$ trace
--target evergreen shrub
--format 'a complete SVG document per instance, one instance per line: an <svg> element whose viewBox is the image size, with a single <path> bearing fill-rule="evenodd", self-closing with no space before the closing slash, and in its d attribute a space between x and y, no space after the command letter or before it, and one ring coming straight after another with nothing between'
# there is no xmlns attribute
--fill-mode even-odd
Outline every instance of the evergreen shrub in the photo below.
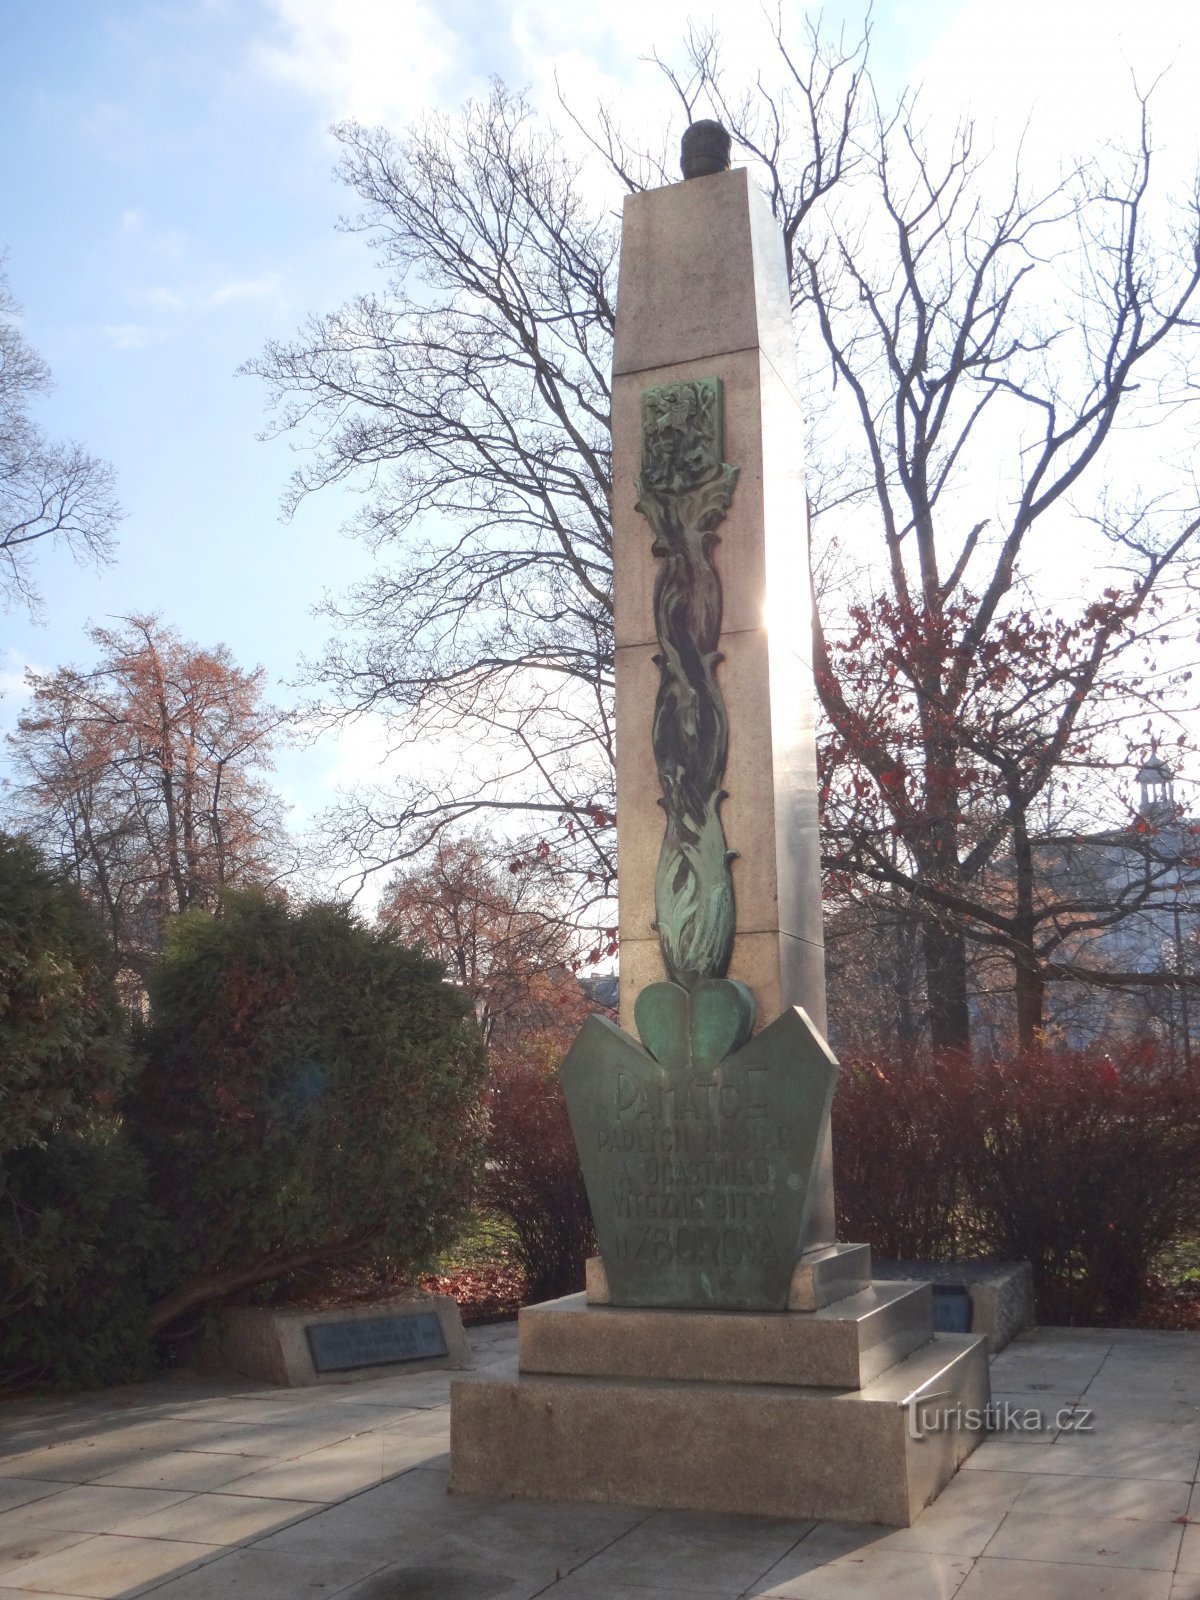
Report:
<svg viewBox="0 0 1200 1600"><path fill-rule="evenodd" d="M126 1137L119 1111L120 1096L132 1070L107 941L76 889L50 868L29 841L0 833L0 1388L33 1385L62 1388L109 1383L138 1376L150 1365L151 1349L145 1326L149 1299L159 1286L161 1231L147 1200L144 1166Z"/></svg>
<svg viewBox="0 0 1200 1600"><path fill-rule="evenodd" d="M483 1143L483 1048L467 1004L429 959L401 945L389 931L369 929L344 907L321 903L296 910L258 892L228 894L220 917L191 912L173 921L151 987L151 1020L131 1114L150 1160L154 1196L175 1231L180 1281L152 1314L156 1328L207 1302L264 1284L306 1266L382 1254L418 1272L444 1247L473 1203Z"/></svg>

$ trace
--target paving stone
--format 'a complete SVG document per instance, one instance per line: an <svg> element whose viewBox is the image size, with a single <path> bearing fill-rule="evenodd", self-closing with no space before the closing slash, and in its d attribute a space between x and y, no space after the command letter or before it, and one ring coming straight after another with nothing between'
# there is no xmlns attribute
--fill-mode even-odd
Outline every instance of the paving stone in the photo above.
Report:
<svg viewBox="0 0 1200 1600"><path fill-rule="evenodd" d="M47 1497L61 1491L62 1486L61 1482L45 1480L28 1480L17 1478L0 1478L0 1513Z"/></svg>
<svg viewBox="0 0 1200 1600"><path fill-rule="evenodd" d="M1177 1565L1178 1574L1200 1577L1200 1523L1193 1523L1184 1529Z"/></svg>
<svg viewBox="0 0 1200 1600"><path fill-rule="evenodd" d="M240 1600L297 1600L301 1597L342 1596L352 1584L378 1570L378 1565L349 1553L318 1555L309 1551L300 1557L253 1548L239 1549L151 1590L155 1600L222 1600L227 1595Z"/></svg>
<svg viewBox="0 0 1200 1600"><path fill-rule="evenodd" d="M961 1464L960 1472L1010 1472L1029 1473L1052 1472L1059 1470L1053 1442L1040 1443L1002 1435L996 1435L989 1438Z"/></svg>
<svg viewBox="0 0 1200 1600"><path fill-rule="evenodd" d="M264 1464L264 1458L188 1451L180 1451L142 1457L90 1481L94 1485L113 1484L123 1486L201 1491L218 1488L260 1470Z"/></svg>
<svg viewBox="0 0 1200 1600"><path fill-rule="evenodd" d="M292 1416L302 1419L310 1418L313 1408L312 1393L266 1388L253 1394L224 1393L190 1401L185 1399L175 1410L190 1421L229 1422L241 1425L251 1424L287 1425Z"/></svg>
<svg viewBox="0 0 1200 1600"><path fill-rule="evenodd" d="M228 1493L333 1503L383 1481L408 1467L407 1453L377 1441L378 1435L369 1436L327 1447L290 1461L277 1462L263 1470L254 1472L228 1485Z"/></svg>
<svg viewBox="0 0 1200 1600"><path fill-rule="evenodd" d="M9 1477L79 1484L137 1457L137 1450L103 1451L97 1453L94 1440L86 1444L81 1441L55 1445L44 1445L0 1458L0 1482Z"/></svg>
<svg viewBox="0 0 1200 1600"><path fill-rule="evenodd" d="M976 1556L981 1554L1027 1483L1044 1481L1013 1472L981 1471L968 1474L960 1472L934 1503L924 1511L912 1526L890 1532L879 1542L892 1549L956 1556Z"/></svg>
<svg viewBox="0 0 1200 1600"><path fill-rule="evenodd" d="M291 1459L345 1440L356 1432L353 1426L344 1426L334 1414L327 1426L297 1426L268 1422L256 1425L252 1422L213 1422L197 1425L186 1448L200 1452Z"/></svg>
<svg viewBox="0 0 1200 1600"><path fill-rule="evenodd" d="M956 1600L1170 1600L1172 1579L1170 1573L1126 1568L1099 1569L1092 1567L1027 1560L990 1558L986 1556L975 1563L969 1576L957 1593Z"/></svg>
<svg viewBox="0 0 1200 1600"><path fill-rule="evenodd" d="M1051 1393L1037 1390L992 1392L989 1414L990 1437L1025 1444L1049 1443L1056 1438L1064 1425L1069 1426L1077 1417L1078 1397L1062 1392Z"/></svg>
<svg viewBox="0 0 1200 1600"><path fill-rule="evenodd" d="M239 1545L313 1513L317 1508L310 1502L237 1496L232 1494L200 1493L166 1509L124 1523L121 1530L140 1537L188 1540L219 1546Z"/></svg>
<svg viewBox="0 0 1200 1600"><path fill-rule="evenodd" d="M1126 1394L1149 1393L1177 1389L1186 1392L1190 1376L1194 1370L1194 1361L1138 1351L1109 1355L1091 1385L1097 1393L1111 1390Z"/></svg>
<svg viewBox="0 0 1200 1600"><path fill-rule="evenodd" d="M450 1385L450 1374L433 1374L423 1380L418 1376L408 1379L393 1380L395 1387L389 1390L385 1396L381 1394L380 1399L395 1406L413 1410L444 1406L449 1403Z"/></svg>
<svg viewBox="0 0 1200 1600"><path fill-rule="evenodd" d="M1150 1425L1167 1430L1177 1427L1194 1428L1200 1424L1200 1399L1194 1390L1190 1397L1166 1396L1105 1396L1097 1398L1088 1390L1079 1402L1091 1408L1093 1431L1102 1434L1115 1428L1131 1425Z"/></svg>
<svg viewBox="0 0 1200 1600"><path fill-rule="evenodd" d="M3 1572L3 1582L27 1593L93 1597L97 1600L115 1600L142 1586L192 1568L213 1557L213 1549L202 1545L116 1535L101 1535L92 1537Z"/></svg>
<svg viewBox="0 0 1200 1600"><path fill-rule="evenodd" d="M411 1472L358 1495L259 1541L259 1547L291 1552L335 1549L373 1557L381 1564L415 1560L415 1553L468 1526L479 1514L494 1507L496 1502L448 1496L445 1472Z"/></svg>
<svg viewBox="0 0 1200 1600"><path fill-rule="evenodd" d="M1131 1479L1076 1475L1071 1476L1039 1474L1031 1476L1012 1507L1016 1514L1032 1513L1091 1517L1116 1517L1176 1523L1186 1514L1193 1484L1160 1479Z"/></svg>
<svg viewBox="0 0 1200 1600"><path fill-rule="evenodd" d="M759 1578L810 1530L813 1524L672 1512L646 1514L632 1530L614 1541L580 1568L581 1575L620 1586L639 1587L676 1587L704 1596L736 1594Z"/></svg>
<svg viewBox="0 0 1200 1600"><path fill-rule="evenodd" d="M988 1546L985 1555L1101 1567L1129 1567L1173 1571L1184 1531L1178 1523L1137 1520L1132 1518L1019 1513L1014 1507Z"/></svg>
<svg viewBox="0 0 1200 1600"><path fill-rule="evenodd" d="M747 1593L753 1596L776 1597L780 1600L863 1600L867 1597L886 1596L886 1600L948 1600L958 1592L972 1565L971 1558L892 1549L883 1542L880 1547L867 1543L860 1548L826 1560L781 1582L770 1573L771 1587L755 1585Z"/></svg>
<svg viewBox="0 0 1200 1600"><path fill-rule="evenodd" d="M0 1458L0 1477L15 1476L85 1483L156 1455L198 1449L212 1450L222 1431L222 1425L195 1424L179 1418L154 1421L129 1422L82 1436L71 1435L62 1442L49 1441L34 1448ZM261 1447L266 1436L260 1431L253 1441L259 1454L273 1453ZM284 1436L288 1445L295 1445L294 1434ZM244 1453L230 1448L225 1454Z"/></svg>
<svg viewBox="0 0 1200 1600"><path fill-rule="evenodd" d="M1044 1410L1070 1402L1082 1372L1093 1371L1081 1402L1095 1410L1093 1433L991 1436L912 1528L895 1530L820 1523L803 1537L805 1525L609 1507L446 1495L447 1376L429 1373L289 1395L235 1381L162 1379L107 1394L0 1406L0 1600L16 1595L165 1596L167 1600L289 1600L308 1593L368 1600L526 1600L543 1592L554 1600L728 1600L773 1595L801 1600L1097 1600L1200 1600L1200 1343L1192 1336L1101 1330L1039 1330L1010 1347L995 1398ZM511 1363L516 1339L511 1328L476 1346L477 1365Z"/></svg>
<svg viewBox="0 0 1200 1600"><path fill-rule="evenodd" d="M421 1556L421 1567L442 1567L453 1571L491 1570L506 1577L510 1600L518 1600L518 1595L539 1594L575 1569L592 1574L597 1582L619 1585L626 1580L602 1569L604 1557L627 1548L626 1536L653 1520L653 1514L634 1508L609 1505L581 1505L513 1501L504 1503L484 1502L443 1538L425 1548ZM694 1525L704 1519L690 1517L688 1526L664 1525L662 1540L681 1539L694 1551L710 1548L725 1535L719 1518L707 1541L697 1536ZM655 1569L636 1548L628 1557L641 1569L635 1581L640 1586L652 1586L656 1582ZM698 1596L714 1591L695 1583L693 1566L685 1561L679 1574ZM744 1583L734 1574L717 1592L732 1595L739 1593ZM756 1526L753 1519L741 1530L752 1542ZM675 1578L658 1576L658 1582L671 1583Z"/></svg>
<svg viewBox="0 0 1200 1600"><path fill-rule="evenodd" d="M516 1600L516 1591L522 1586L517 1578L496 1571L495 1566L478 1568L458 1567L438 1563L418 1566L388 1566L346 1592L344 1600L489 1600L503 1596L507 1600Z"/></svg>
<svg viewBox="0 0 1200 1600"><path fill-rule="evenodd" d="M186 1492L137 1488L83 1485L65 1487L55 1494L0 1515L0 1527L35 1526L88 1533L122 1532L130 1522L172 1506L187 1498Z"/></svg>
<svg viewBox="0 0 1200 1600"><path fill-rule="evenodd" d="M8 1571L38 1558L64 1549L89 1537L86 1533L60 1531L28 1524L10 1529L5 1529L0 1519L0 1582L7 1582Z"/></svg>
<svg viewBox="0 0 1200 1600"><path fill-rule="evenodd" d="M1051 1448L1056 1470L1075 1474L1194 1481L1200 1454L1200 1431L1190 1426L1165 1429L1160 1426L1138 1423L1091 1434L1060 1437Z"/></svg>

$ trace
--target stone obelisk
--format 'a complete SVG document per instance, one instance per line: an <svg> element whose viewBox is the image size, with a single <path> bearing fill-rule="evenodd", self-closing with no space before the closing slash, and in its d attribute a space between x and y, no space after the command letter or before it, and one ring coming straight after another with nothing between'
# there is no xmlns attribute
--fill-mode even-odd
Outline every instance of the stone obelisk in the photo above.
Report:
<svg viewBox="0 0 1200 1600"><path fill-rule="evenodd" d="M587 1292L520 1311L518 1367L454 1381L451 1392L451 1491L909 1524L980 1440L961 1420L989 1400L985 1339L935 1333L929 1284L871 1282L869 1246L834 1243L827 1135L836 1066L823 1039L824 989L802 435L782 239L746 171L728 170L729 136L705 122L684 136L683 183L627 198L623 231L613 395L622 1028L597 1013L587 1017L560 1071L601 1252L588 1266Z"/></svg>
<svg viewBox="0 0 1200 1600"><path fill-rule="evenodd" d="M637 996L663 976L654 896L663 829L662 794L648 723L659 680L654 593L659 567L638 487L643 465L644 394L691 380L717 380L723 392L723 456L739 474L711 550L722 601L716 677L728 711L728 747L720 812L731 861L735 937L728 972L753 990L758 1030L792 1006L801 1006L821 1033L826 1025L803 430L784 242L766 201L745 169L728 170L728 136L713 123L690 128L683 159L694 174L674 186L632 195L626 200L620 269L612 402L621 1022L632 1033ZM834 1240L832 1167L827 1143L806 1237L810 1246Z"/></svg>

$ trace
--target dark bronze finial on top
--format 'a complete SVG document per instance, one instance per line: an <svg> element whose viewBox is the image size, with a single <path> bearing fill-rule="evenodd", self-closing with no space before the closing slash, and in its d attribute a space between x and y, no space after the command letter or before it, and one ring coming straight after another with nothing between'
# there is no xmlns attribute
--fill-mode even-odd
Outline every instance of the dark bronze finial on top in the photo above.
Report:
<svg viewBox="0 0 1200 1600"><path fill-rule="evenodd" d="M681 142L681 170L685 179L715 174L730 168L731 148L731 136L718 121L703 119L691 123L684 133Z"/></svg>

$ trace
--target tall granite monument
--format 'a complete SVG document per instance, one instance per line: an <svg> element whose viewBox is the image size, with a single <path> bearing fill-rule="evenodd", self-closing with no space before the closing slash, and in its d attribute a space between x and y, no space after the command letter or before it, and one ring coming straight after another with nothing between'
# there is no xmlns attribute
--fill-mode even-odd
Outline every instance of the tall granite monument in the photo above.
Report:
<svg viewBox="0 0 1200 1600"><path fill-rule="evenodd" d="M621 1026L589 1016L563 1065L563 1084L600 1243L585 1293L521 1311L517 1373L487 1373L452 1385L452 1490L908 1524L980 1438L959 1417L989 1398L985 1341L934 1333L928 1284L871 1284L869 1247L835 1242L828 1117L838 1068L826 1045L806 523L797 374L782 237L746 170L729 170L729 135L705 121L684 135L682 183L627 198L623 223L613 394Z"/></svg>

